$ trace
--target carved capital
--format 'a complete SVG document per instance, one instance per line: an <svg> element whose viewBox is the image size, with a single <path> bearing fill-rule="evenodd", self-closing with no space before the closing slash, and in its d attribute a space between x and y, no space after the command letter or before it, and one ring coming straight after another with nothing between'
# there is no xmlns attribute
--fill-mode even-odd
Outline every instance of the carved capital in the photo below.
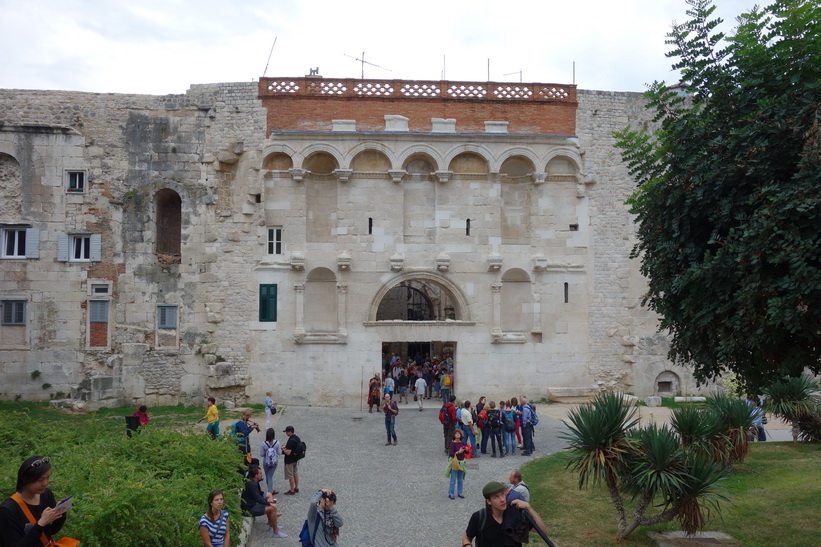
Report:
<svg viewBox="0 0 821 547"><path fill-rule="evenodd" d="M353 171L352 169L334 169L334 173L340 182L345 183L349 181L351 174L352 176Z"/></svg>
<svg viewBox="0 0 821 547"><path fill-rule="evenodd" d="M546 270L548 266L548 261L546 257L540 254L537 254L532 256L533 270L536 272L542 272Z"/></svg>
<svg viewBox="0 0 821 547"><path fill-rule="evenodd" d="M294 181L299 182L303 182L304 178L308 170L302 169L293 168L288 170L289 173Z"/></svg>
<svg viewBox="0 0 821 547"><path fill-rule="evenodd" d="M500 293L502 288L502 284L500 283L492 283L491 285L491 289L492 293Z"/></svg>
<svg viewBox="0 0 821 547"><path fill-rule="evenodd" d="M305 289L305 284L303 283L298 283L294 285L294 291L297 293L304 293Z"/></svg>
<svg viewBox="0 0 821 547"><path fill-rule="evenodd" d="M392 181L395 183L399 183L402 179L406 173L406 171L404 170L389 170L388 173L391 177Z"/></svg>
<svg viewBox="0 0 821 547"><path fill-rule="evenodd" d="M447 183L452 175L453 175L453 171L436 171L434 174L437 179L438 182L443 183Z"/></svg>
<svg viewBox="0 0 821 547"><path fill-rule="evenodd" d="M546 173L542 172L533 172L535 173L531 173L531 175L535 184L541 184L545 182L546 178Z"/></svg>
<svg viewBox="0 0 821 547"><path fill-rule="evenodd" d="M394 255L390 257L391 266L391 270L395 272L401 271L404 266L404 255L399 253L395 253Z"/></svg>
<svg viewBox="0 0 821 547"><path fill-rule="evenodd" d="M345 283L341 283L337 284L337 289L339 293L346 294L348 291L348 285Z"/></svg>
<svg viewBox="0 0 821 547"><path fill-rule="evenodd" d="M299 252L292 252L290 259L291 271L303 271L305 264L305 258L303 254Z"/></svg>
<svg viewBox="0 0 821 547"><path fill-rule="evenodd" d="M342 251L337 258L337 267L339 271L350 271L352 259L350 255L346 251Z"/></svg>
<svg viewBox="0 0 821 547"><path fill-rule="evenodd" d="M498 254L491 254L488 258L488 272L497 272L501 270L502 264L502 256Z"/></svg>
<svg viewBox="0 0 821 547"><path fill-rule="evenodd" d="M443 252L436 256L436 267L438 271L443 272L447 272L449 269L451 260L449 254Z"/></svg>

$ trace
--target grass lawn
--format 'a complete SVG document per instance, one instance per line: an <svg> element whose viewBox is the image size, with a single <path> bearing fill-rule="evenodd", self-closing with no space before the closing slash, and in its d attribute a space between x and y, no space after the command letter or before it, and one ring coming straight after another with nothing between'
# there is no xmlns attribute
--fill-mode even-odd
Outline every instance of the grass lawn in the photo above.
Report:
<svg viewBox="0 0 821 547"><path fill-rule="evenodd" d="M714 517L705 529L729 533L743 546L811 547L821 544L821 518L818 513L821 506L821 444L800 444L795 449L791 443L755 443L745 464L737 465L724 483L733 503L722 505L722 517ZM531 490L533 504L549 528L549 536L557 547L586 547L615 545L617 527L614 510L605 487L578 490L578 477L565 469L567 453L559 453L526 464L522 471ZM656 545L647 535L648 531L679 530L676 521L647 528L640 527L620 545L629 546ZM540 541L531 541L531 545L544 545Z"/></svg>

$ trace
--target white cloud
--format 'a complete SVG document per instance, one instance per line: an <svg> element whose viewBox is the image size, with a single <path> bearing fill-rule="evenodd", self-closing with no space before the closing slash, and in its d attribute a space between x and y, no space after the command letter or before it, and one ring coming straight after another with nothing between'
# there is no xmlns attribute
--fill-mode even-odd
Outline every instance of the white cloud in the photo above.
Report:
<svg viewBox="0 0 821 547"><path fill-rule="evenodd" d="M193 83L250 81L262 76L274 37L278 39L268 69L267 76L297 77L318 66L323 77L360 77L361 64L347 56L362 57L384 69L365 64L365 78L439 80L444 72L447 80L487 80L489 59L491 80L518 82L520 69L525 82L572 83L574 61L578 86L587 89L643 91L645 84L657 79L673 79L664 39L673 20L685 21L685 0L590 0L562 1L418 0L408 3L361 0L343 2L327 0L248 0L229 3L213 0L143 0L138 4L107 0L0 0L0 50L0 87L159 94L182 93ZM753 6L750 0L719 0L719 14L731 23L737 14Z"/></svg>

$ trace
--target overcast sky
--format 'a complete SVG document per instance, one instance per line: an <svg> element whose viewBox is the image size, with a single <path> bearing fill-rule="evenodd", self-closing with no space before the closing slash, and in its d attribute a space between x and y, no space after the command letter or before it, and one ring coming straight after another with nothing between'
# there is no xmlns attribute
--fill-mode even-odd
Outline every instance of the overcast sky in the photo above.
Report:
<svg viewBox="0 0 821 547"><path fill-rule="evenodd" d="M362 53L369 64L364 64L364 78L419 80L495 81L573 84L575 62L575 83L584 90L643 91L652 80L676 81L664 41L673 21L687 21L685 0L406 0L231 0L0 0L0 88L51 89L151 94L184 93L192 83L254 81L264 74L275 38L276 42L265 75L279 77L299 77L316 67L324 78L360 78ZM734 26L736 16L754 5L754 0L714 0L727 32Z"/></svg>

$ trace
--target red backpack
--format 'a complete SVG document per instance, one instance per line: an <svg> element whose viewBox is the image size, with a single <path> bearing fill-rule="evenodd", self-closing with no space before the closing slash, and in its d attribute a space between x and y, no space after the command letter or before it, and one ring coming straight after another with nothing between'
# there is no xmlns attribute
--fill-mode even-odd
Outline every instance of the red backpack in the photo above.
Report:
<svg viewBox="0 0 821 547"><path fill-rule="evenodd" d="M439 418L440 422L444 425L451 423L451 416L449 410L450 403L447 403L441 407L439 414Z"/></svg>
<svg viewBox="0 0 821 547"><path fill-rule="evenodd" d="M483 410L479 412L477 420L477 425L480 429L484 429L485 426L487 422L487 411L483 409Z"/></svg>

